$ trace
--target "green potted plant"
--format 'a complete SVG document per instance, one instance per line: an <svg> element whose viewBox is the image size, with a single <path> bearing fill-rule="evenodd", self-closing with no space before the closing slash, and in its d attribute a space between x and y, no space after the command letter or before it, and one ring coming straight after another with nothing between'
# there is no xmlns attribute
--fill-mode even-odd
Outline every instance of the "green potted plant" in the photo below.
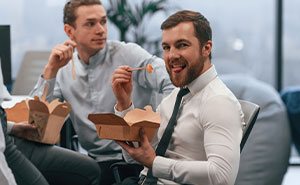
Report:
<svg viewBox="0 0 300 185"><path fill-rule="evenodd" d="M152 40L148 39L144 32L145 28L143 24L147 17L152 16L159 12L163 12L168 13L169 6L167 10L167 0L142 0L140 4L131 5L127 0L109 0L109 6L107 9L107 14L108 18L118 29L120 33L120 40L125 42L131 41L136 43L143 47L149 51L156 55L160 55L161 51L159 46L160 42L160 37L156 39ZM129 40L128 37L129 31L132 31L130 36L134 40Z"/></svg>

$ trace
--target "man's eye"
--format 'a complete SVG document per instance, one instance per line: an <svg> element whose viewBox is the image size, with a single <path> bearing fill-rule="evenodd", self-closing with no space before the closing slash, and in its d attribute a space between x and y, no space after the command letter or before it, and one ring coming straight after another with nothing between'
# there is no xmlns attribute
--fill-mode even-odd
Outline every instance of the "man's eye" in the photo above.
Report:
<svg viewBox="0 0 300 185"><path fill-rule="evenodd" d="M171 48L168 46L163 46L163 48L162 46L163 50L169 50Z"/></svg>
<svg viewBox="0 0 300 185"><path fill-rule="evenodd" d="M101 20L100 23L101 25L105 25L107 22L107 20Z"/></svg>
<svg viewBox="0 0 300 185"><path fill-rule="evenodd" d="M86 24L89 26L90 27L94 26L94 22L90 22Z"/></svg>
<svg viewBox="0 0 300 185"><path fill-rule="evenodd" d="M180 43L178 46L178 48L180 48L188 46L186 43Z"/></svg>

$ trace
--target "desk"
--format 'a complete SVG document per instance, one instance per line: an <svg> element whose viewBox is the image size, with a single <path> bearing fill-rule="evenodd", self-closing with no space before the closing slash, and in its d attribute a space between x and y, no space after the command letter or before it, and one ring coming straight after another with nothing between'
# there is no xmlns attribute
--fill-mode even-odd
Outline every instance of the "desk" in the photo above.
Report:
<svg viewBox="0 0 300 185"><path fill-rule="evenodd" d="M32 99L31 97L27 96L23 95L25 96L11 96L12 98L12 100L8 101L4 101L1 106L4 108L9 108L13 107L16 103L21 102L21 101L26 99L27 98Z"/></svg>

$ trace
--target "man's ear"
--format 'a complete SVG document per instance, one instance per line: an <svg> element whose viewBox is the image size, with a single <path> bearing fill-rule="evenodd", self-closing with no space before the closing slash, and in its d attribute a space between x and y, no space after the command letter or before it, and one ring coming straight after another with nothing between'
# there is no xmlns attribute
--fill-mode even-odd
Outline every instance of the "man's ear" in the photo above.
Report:
<svg viewBox="0 0 300 185"><path fill-rule="evenodd" d="M72 40L74 39L73 33L74 31L74 27L68 24L65 24L64 26L64 30L68 37Z"/></svg>
<svg viewBox="0 0 300 185"><path fill-rule="evenodd" d="M208 41L203 45L202 50L202 54L203 56L207 56L208 57L211 52L212 48L212 41L210 40Z"/></svg>

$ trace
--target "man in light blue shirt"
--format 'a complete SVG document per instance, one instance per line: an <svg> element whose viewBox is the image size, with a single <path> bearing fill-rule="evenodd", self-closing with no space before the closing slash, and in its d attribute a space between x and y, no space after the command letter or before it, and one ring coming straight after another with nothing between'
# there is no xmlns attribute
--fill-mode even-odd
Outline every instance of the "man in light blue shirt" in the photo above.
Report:
<svg viewBox="0 0 300 185"><path fill-rule="evenodd" d="M50 84L47 96L47 100L52 100L58 98L65 100L72 105L72 109L70 116L74 128L78 136L80 144L88 151L89 156L93 157L98 163L102 169L101 176L101 184L110 184L113 182L112 177L112 172L107 169L112 163L122 160L122 154L120 146L113 141L98 138L95 126L92 122L88 120L88 114L114 112L114 107L116 100L110 85L111 77L115 69L122 65L131 66L132 68L141 67L151 64L155 70L150 74L145 70L133 71L133 81L134 87L132 97L134 103L136 107L142 108L146 105L150 105L155 109L160 102L162 98L169 94L174 88L166 71L163 60L150 54L139 46L133 43L127 43L116 41L107 41L107 20L106 11L99 0L78 0L69 2L65 5L64 12L64 29L70 40L58 45L53 49L43 73L30 95L39 95L41 97L45 83ZM72 74L73 69L77 75L74 81ZM74 47L78 52L73 53ZM73 57L74 65L70 62Z"/></svg>

